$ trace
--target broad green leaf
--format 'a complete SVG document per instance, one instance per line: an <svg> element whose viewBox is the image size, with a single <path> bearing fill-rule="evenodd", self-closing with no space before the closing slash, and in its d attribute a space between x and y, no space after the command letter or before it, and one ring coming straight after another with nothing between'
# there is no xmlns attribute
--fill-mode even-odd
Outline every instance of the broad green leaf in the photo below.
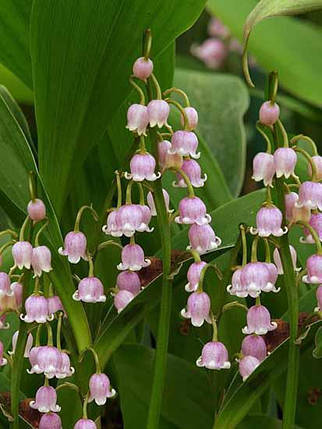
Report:
<svg viewBox="0 0 322 429"><path fill-rule="evenodd" d="M204 6L205 0L189 0L183 3L181 0L149 1L112 0L107 2L96 0L72 0L65 2L34 0L31 21L31 54L32 60L37 123L39 140L39 168L47 190L60 217L63 206L76 174L90 150L102 137L115 112L130 92L129 75L131 74L133 61L140 55L143 33L149 26L154 36L152 52L153 58L157 58L166 47L195 21ZM55 174L59 165L59 175Z"/></svg>
<svg viewBox="0 0 322 429"><path fill-rule="evenodd" d="M189 96L192 106L198 109L199 117L198 130L207 143L210 150L215 156L233 195L238 196L244 179L246 155L246 139L243 118L249 103L249 98L245 85L239 78L234 76L201 72L190 70L176 69L174 82L176 86L186 91ZM216 193L216 187L213 183L214 188L212 192Z"/></svg>
<svg viewBox="0 0 322 429"><path fill-rule="evenodd" d="M1 191L8 200L11 201L13 206L22 219L25 215L26 211L26 207L29 200L28 179L30 170L38 174L34 159L28 142L19 124L12 113L6 99L3 96L3 92L0 92L0 148L2 155L0 159L0 187ZM62 245L62 239L58 223L50 201L47 196L45 190L41 187L41 193L47 207L47 214L50 221L47 237L52 251L52 262L55 269L50 275L53 283L60 296L69 315L69 320L71 324L79 349L85 348L90 343L90 336L85 313L81 304L77 303L71 299L72 294L75 289L73 284L69 265L65 259L58 255L57 250ZM38 176L40 184L42 180Z"/></svg>
<svg viewBox="0 0 322 429"><path fill-rule="evenodd" d="M167 367L166 384L161 415L163 421L160 427L163 428L162 424L168 423L173 424L172 428L193 429L197 427L211 429L213 409L213 401L211 387L207 378L207 373L181 359L169 354ZM124 345L116 352L113 362L116 371L121 401L121 406L125 429L134 429L140 427L145 427L148 407L150 398L150 392L153 374L154 351L141 345Z"/></svg>
<svg viewBox="0 0 322 429"><path fill-rule="evenodd" d="M238 373L237 373L224 398L223 404L215 421L214 429L225 428L233 428L237 426L247 414L257 399L261 396L274 380L281 376L287 367L288 347L288 338L274 350L258 367L249 377L244 383ZM314 336L314 332L319 324L319 322L313 324L308 335L301 344L301 353L310 347Z"/></svg>
<svg viewBox="0 0 322 429"><path fill-rule="evenodd" d="M278 70L280 83L289 92L319 107L322 96L322 84L319 71L322 67L322 58L320 54L320 48L322 41L322 31L315 25L306 21L299 20L293 17L274 17L258 24L254 30L254 34L249 43L249 51L256 59L259 65L267 71ZM241 41L243 34L243 26L249 14L257 4L256 0L208 0L209 11L220 18L230 29L233 35Z"/></svg>
<svg viewBox="0 0 322 429"><path fill-rule="evenodd" d="M30 88L32 87L31 64L29 50L29 20L32 4L32 0L0 0L0 24L1 28L0 49L0 62L2 63L26 84ZM1 83L6 84L3 80Z"/></svg>
<svg viewBox="0 0 322 429"><path fill-rule="evenodd" d="M160 300L161 296L160 277L158 277L142 291L131 302L122 312L117 315L115 309L111 309L111 316L103 323L102 328L95 344L95 348L98 353L103 367L107 362L112 354L120 345L135 326L152 310L156 307ZM214 224L217 225L217 233L224 240L222 245L217 251L208 253L207 258L211 260L233 247L239 234L239 223L253 224L257 209L264 200L265 196L263 191L258 191L232 201L218 208L211 213ZM187 229L174 236L172 248L178 250L184 251L187 245ZM182 262L187 261L191 257L188 255ZM178 276L174 284L179 285Z"/></svg>
<svg viewBox="0 0 322 429"><path fill-rule="evenodd" d="M18 78L14 74L1 64L0 65L0 83L9 89L10 93L16 98L19 103L26 104L28 105L33 104L33 94L31 90Z"/></svg>
<svg viewBox="0 0 322 429"><path fill-rule="evenodd" d="M318 359L322 358L322 327L320 327L317 331L315 337L315 348L313 351L313 356Z"/></svg>
<svg viewBox="0 0 322 429"><path fill-rule="evenodd" d="M247 48L248 42L251 32L255 25L264 19L275 16L294 15L303 13L317 9L322 8L322 0L288 0L284 1L278 0L261 0L248 16L244 28L244 45L243 64L245 76L248 82L253 86L249 73L247 57Z"/></svg>

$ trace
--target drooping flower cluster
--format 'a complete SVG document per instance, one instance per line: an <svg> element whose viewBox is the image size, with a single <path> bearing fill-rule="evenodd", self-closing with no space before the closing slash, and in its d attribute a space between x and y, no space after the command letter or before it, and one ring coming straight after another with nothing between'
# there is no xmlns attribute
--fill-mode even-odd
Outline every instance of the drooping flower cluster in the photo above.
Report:
<svg viewBox="0 0 322 429"><path fill-rule="evenodd" d="M242 54L243 48L237 39L233 38L228 27L227 27L217 18L214 17L210 19L208 27L208 33L210 37L203 41L200 45L194 44L191 47L191 53L205 64L210 69L216 70L222 68L225 63L230 52L234 52L240 55ZM254 67L255 63L254 57L250 58L250 62Z"/></svg>

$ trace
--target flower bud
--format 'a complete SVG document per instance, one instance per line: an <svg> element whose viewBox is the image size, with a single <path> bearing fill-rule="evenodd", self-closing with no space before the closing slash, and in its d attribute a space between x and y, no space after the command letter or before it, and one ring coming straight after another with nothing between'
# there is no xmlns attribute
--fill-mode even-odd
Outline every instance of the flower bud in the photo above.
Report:
<svg viewBox="0 0 322 429"><path fill-rule="evenodd" d="M20 241L15 243L12 247L12 254L14 261L15 265L20 269L24 268L30 269L33 249L31 244L29 242L25 241Z"/></svg>
<svg viewBox="0 0 322 429"><path fill-rule="evenodd" d="M202 179L201 174L201 169L199 165L196 160L190 159L185 159L182 164L181 168L183 171L188 177L190 181L192 186L196 188L203 187L205 182L207 179L207 175L206 173ZM184 180L180 174L178 172L177 177L177 182L173 182L173 186L176 187L186 188L187 186Z"/></svg>
<svg viewBox="0 0 322 429"><path fill-rule="evenodd" d="M191 264L188 270L187 275L188 282L185 286L185 290L188 292L193 292L197 290L200 278L201 273L203 269L207 264L206 262L202 261L198 262L195 262Z"/></svg>
<svg viewBox="0 0 322 429"><path fill-rule="evenodd" d="M282 224L283 216L281 211L277 207L273 206L263 206L257 213L256 220L257 228L257 232L260 237L267 237L273 235L277 237L281 236L287 232L287 226L282 230Z"/></svg>
<svg viewBox="0 0 322 429"><path fill-rule="evenodd" d="M264 335L268 332L274 330L277 326L277 322L271 322L271 317L269 312L267 308L262 305L255 305L250 307L247 313L247 325L242 330L243 333L249 335L254 333L258 335Z"/></svg>
<svg viewBox="0 0 322 429"><path fill-rule="evenodd" d="M253 173L252 178L257 182L263 180L264 186L272 186L272 182L275 172L274 156L272 154L261 152L254 157L253 162Z"/></svg>
<svg viewBox="0 0 322 429"><path fill-rule="evenodd" d="M78 289L74 292L73 297L74 300L89 303L93 303L104 302L106 301L106 297L104 293L104 288L102 282L96 277L86 277L80 281L78 285Z"/></svg>
<svg viewBox="0 0 322 429"><path fill-rule="evenodd" d="M322 156L318 155L314 155L316 156L312 156L312 160L316 168L316 171L317 175L316 180L318 181L322 180ZM312 170L310 162L308 165L308 172L309 176L312 176Z"/></svg>
<svg viewBox="0 0 322 429"><path fill-rule="evenodd" d="M119 290L126 290L130 292L134 295L136 295L140 292L141 288L141 282L139 277L137 273L132 271L122 271L122 272L118 274L116 281L116 285Z"/></svg>
<svg viewBox="0 0 322 429"><path fill-rule="evenodd" d="M297 207L301 207L303 206L308 208L312 210L317 209L322 210L322 184L314 182L306 181L300 186L299 193L299 198L296 204Z"/></svg>
<svg viewBox="0 0 322 429"><path fill-rule="evenodd" d="M278 272L279 276L280 275L284 274L281 260L280 256L279 251L276 247L273 252L273 256L274 262L277 268ZM297 262L297 255L296 251L294 247L290 245L290 247L289 245L294 270L297 270L297 266L296 268Z"/></svg>
<svg viewBox="0 0 322 429"><path fill-rule="evenodd" d="M24 353L24 357L27 358L29 358L30 351L32 347L33 343L33 337L31 333L28 334L28 335ZM15 353L17 341L18 341L19 331L17 331L13 334L12 339L12 351L8 351L8 354L12 355Z"/></svg>
<svg viewBox="0 0 322 429"><path fill-rule="evenodd" d="M220 342L216 341L212 341L205 344L202 350L202 354L201 355L196 362L197 367L205 367L208 369L220 370L221 369L229 369L231 365L228 359L228 352L224 344Z"/></svg>
<svg viewBox="0 0 322 429"><path fill-rule="evenodd" d="M50 346L43 346L38 349L37 353L36 360L38 367L38 373L44 373L46 377L50 379L56 376L62 364L62 358L61 353L56 347ZM30 353L31 355L31 351L34 349L31 349Z"/></svg>
<svg viewBox="0 0 322 429"><path fill-rule="evenodd" d="M45 413L47 414L43 414L40 420L39 425L39 429L62 429L62 423L60 418L58 414L52 413Z"/></svg>
<svg viewBox="0 0 322 429"><path fill-rule="evenodd" d="M179 130L175 132L172 136L171 141L171 147L169 150L169 154L178 154L184 156L190 156L193 158L197 159L200 157L200 153L196 153L198 145L198 139L195 133L188 131Z"/></svg>
<svg viewBox="0 0 322 429"><path fill-rule="evenodd" d="M70 364L70 359L67 353L63 352L60 352L61 360L61 364L57 367L55 375L57 379L63 379L67 377L71 377L74 374L75 370Z"/></svg>
<svg viewBox="0 0 322 429"><path fill-rule="evenodd" d="M28 214L30 218L31 219L36 222L43 220L46 216L46 207L42 200L40 199L34 199L29 202L27 208Z"/></svg>
<svg viewBox="0 0 322 429"><path fill-rule="evenodd" d="M124 289L117 292L114 297L114 304L119 314L134 298L136 296L131 292L127 290Z"/></svg>
<svg viewBox="0 0 322 429"><path fill-rule="evenodd" d="M211 305L209 296L205 292L201 292L197 291L192 293L189 297L187 303L187 309L182 309L181 314L184 318L191 319L192 325L198 327L202 326L205 320L209 323L212 323L209 315L210 309L210 305Z"/></svg>
<svg viewBox="0 0 322 429"><path fill-rule="evenodd" d="M303 276L302 280L304 283L317 284L322 283L322 255L316 254L314 254L307 259L306 265L307 271L307 275Z"/></svg>
<svg viewBox="0 0 322 429"><path fill-rule="evenodd" d="M162 100L153 100L148 103L147 107L149 118L150 127L153 127L157 125L160 129L161 128L166 125L168 125L167 122L168 117L170 112L170 108L168 103L166 101Z"/></svg>
<svg viewBox="0 0 322 429"><path fill-rule="evenodd" d="M297 162L297 157L296 153L293 149L284 147L282 148L278 148L274 153L274 161L277 179L283 176L287 178L294 174L295 167Z"/></svg>
<svg viewBox="0 0 322 429"><path fill-rule="evenodd" d="M151 59L143 57L140 57L134 62L133 67L133 73L135 77L144 81L150 76L153 71L153 63Z"/></svg>
<svg viewBox="0 0 322 429"><path fill-rule="evenodd" d="M242 269L237 269L233 274L231 282L231 284L227 286L227 292L231 295L238 296L236 297L244 298L248 296L247 284L242 283L241 280ZM257 287L254 291L255 294L255 292L259 294L259 291Z"/></svg>
<svg viewBox="0 0 322 429"><path fill-rule="evenodd" d="M106 404L106 399L115 396L116 391L110 387L110 381L106 374L102 373L96 373L91 376L89 383L90 395L89 402L95 400L96 404L100 406Z"/></svg>
<svg viewBox="0 0 322 429"><path fill-rule="evenodd" d="M49 386L42 386L37 390L36 395L35 401L31 401L29 404L30 407L37 410L42 413L55 412L59 412L61 409L61 407L57 405L57 396L56 391L53 387Z"/></svg>
<svg viewBox="0 0 322 429"><path fill-rule="evenodd" d="M262 104L262 105L259 111L259 119L262 124L269 126L273 125L279 118L280 110L279 105L276 103L272 103L271 101L267 101Z"/></svg>
<svg viewBox="0 0 322 429"><path fill-rule="evenodd" d="M179 216L175 217L175 222L181 224L192 224L203 225L208 224L211 220L211 216L207 213L207 209L205 205L201 199L195 196L193 197L186 197L181 200L179 204Z"/></svg>
<svg viewBox="0 0 322 429"><path fill-rule="evenodd" d="M316 308L314 310L315 312L319 312L322 311L322 285L320 285L316 290L316 294L317 304L318 304Z"/></svg>
<svg viewBox="0 0 322 429"><path fill-rule="evenodd" d="M10 287L10 278L7 273L3 272L0 272L0 298L6 295L13 295L13 293Z"/></svg>
<svg viewBox="0 0 322 429"><path fill-rule="evenodd" d="M47 273L51 271L52 270L51 263L51 253L48 247L46 246L40 246L33 248L33 250L31 263L34 273L34 277L38 276L39 278L42 274L43 271Z"/></svg>
<svg viewBox="0 0 322 429"><path fill-rule="evenodd" d="M59 254L63 255L68 257L68 261L73 264L77 264L80 260L80 259L87 260L86 252L87 242L86 236L81 232L70 231L65 237L64 242L64 248L60 247L58 250Z"/></svg>
<svg viewBox="0 0 322 429"><path fill-rule="evenodd" d="M190 228L188 233L189 237L190 244L188 248L195 249L198 253L202 254L219 247L221 243L221 239L215 235L215 232L209 224L201 225L193 224Z"/></svg>
<svg viewBox="0 0 322 429"><path fill-rule="evenodd" d="M47 299L41 295L31 295L26 299L25 304L26 315L24 317L21 313L20 318L26 323L34 323L32 322L41 323L45 323L49 320L52 320L52 317L49 316Z"/></svg>
<svg viewBox="0 0 322 429"><path fill-rule="evenodd" d="M79 420L78 420L74 426L74 429L97 429L97 427L94 421L90 419L84 418Z"/></svg>
<svg viewBox="0 0 322 429"><path fill-rule="evenodd" d="M49 315L54 315L56 312L61 311L66 315L61 301L59 297L60 296L55 295L47 298L48 307L48 311Z"/></svg>
<svg viewBox="0 0 322 429"><path fill-rule="evenodd" d="M227 56L228 52L227 48L225 44L222 40L215 38L209 38L204 41L200 46L192 46L192 54L194 55L206 64L207 67L213 69L217 69L221 67L223 63Z"/></svg>
<svg viewBox="0 0 322 429"><path fill-rule="evenodd" d="M255 357L251 356L244 356L239 362L239 370L244 382L250 376L252 372L254 372L256 368L260 365L260 361Z"/></svg>
<svg viewBox="0 0 322 429"><path fill-rule="evenodd" d="M149 121L149 117L147 107L143 105L139 104L132 104L129 108L127 112L127 124L126 128L133 132L135 132L139 135L146 135L146 129L148 125Z"/></svg>
<svg viewBox="0 0 322 429"><path fill-rule="evenodd" d="M317 213L315 214L313 213L310 218L309 223L311 227L315 230L321 242L322 240L322 213ZM305 243L314 244L315 242L310 232L307 228L304 228L305 237L301 237L300 240L301 243Z"/></svg>
<svg viewBox="0 0 322 429"><path fill-rule="evenodd" d="M125 175L126 179L130 180L131 179L137 182L141 182L145 180L150 181L154 181L161 177L161 173L159 172L155 174L156 161L152 155L148 153L136 153L132 158L130 162L130 167L131 173L126 172Z"/></svg>
<svg viewBox="0 0 322 429"><path fill-rule="evenodd" d="M230 35L230 31L228 27L227 27L218 19L214 17L212 17L209 22L208 25L208 31L209 35L216 37L226 38Z"/></svg>
<svg viewBox="0 0 322 429"><path fill-rule="evenodd" d="M198 113L196 109L192 107L188 106L190 107L186 107L183 109L187 118L188 122L188 126L189 130L193 130L197 127L198 123ZM182 114L181 115L181 125L184 126L184 118Z"/></svg>
<svg viewBox="0 0 322 429"><path fill-rule="evenodd" d="M244 356L252 356L259 360L260 362L264 360L266 357L267 353L267 349L265 341L261 336L255 335L247 335L242 342L241 351Z"/></svg>
<svg viewBox="0 0 322 429"><path fill-rule="evenodd" d="M147 197L147 202L149 207L150 207L152 217L153 216L157 216L157 213L154 201L153 194L150 192L148 192ZM170 199L168 192L164 189L163 190L163 195L166 207L168 213L170 213L173 211L169 209Z"/></svg>
<svg viewBox="0 0 322 429"><path fill-rule="evenodd" d="M143 248L137 244L129 244L124 246L122 250L121 257L122 261L117 267L118 269L123 271L126 270L137 271L141 270L141 268L149 266L152 262L150 260L145 258Z"/></svg>

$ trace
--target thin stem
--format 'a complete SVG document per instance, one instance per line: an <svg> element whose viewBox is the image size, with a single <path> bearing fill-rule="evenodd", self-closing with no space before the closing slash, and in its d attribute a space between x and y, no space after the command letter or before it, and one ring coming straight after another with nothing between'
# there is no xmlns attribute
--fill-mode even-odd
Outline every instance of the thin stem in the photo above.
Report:
<svg viewBox="0 0 322 429"><path fill-rule="evenodd" d="M16 242L12 240L8 242L3 245L0 249L0 255L2 255L2 254L6 248L10 247L11 246Z"/></svg>
<svg viewBox="0 0 322 429"><path fill-rule="evenodd" d="M222 272L219 269L216 265L212 264L206 264L201 271L198 284L198 291L201 292L202 292L203 288L203 284L206 273L209 268L215 269L214 270L219 280L222 280L223 278Z"/></svg>
<svg viewBox="0 0 322 429"><path fill-rule="evenodd" d="M63 312L59 312L57 327L56 340L56 345L59 351L60 349L61 351L61 332L62 326Z"/></svg>
<svg viewBox="0 0 322 429"><path fill-rule="evenodd" d="M16 232L10 229L7 229L0 232L0 237L2 237L4 235L10 235L13 237L11 238L17 239L18 235Z"/></svg>
<svg viewBox="0 0 322 429"><path fill-rule="evenodd" d="M79 210L77 214L74 227L74 231L77 232L79 231L80 223L83 213L85 210L89 210L91 213L95 221L98 221L98 216L96 212L93 208L92 206L84 205Z"/></svg>
<svg viewBox="0 0 322 429"><path fill-rule="evenodd" d="M160 233L163 266L162 285L162 290L157 340L157 346L155 354L153 383L151 392L147 424L147 429L154 429L158 428L165 385L165 380L167 365L167 353L169 336L171 312L172 290L172 281L170 277L171 271L171 233L167 210L164 199L161 180L157 180L154 184L154 201L156 206L158 226ZM153 148L156 159L158 159L157 142L157 133L151 128L151 136L154 143Z"/></svg>
<svg viewBox="0 0 322 429"><path fill-rule="evenodd" d="M140 153L145 154L143 153L147 153L146 152L145 138L142 134L139 139L140 141Z"/></svg>
<svg viewBox="0 0 322 429"><path fill-rule="evenodd" d="M242 266L245 266L247 263L247 247L246 232L245 227L244 225L240 225L240 229L242 245Z"/></svg>
<svg viewBox="0 0 322 429"><path fill-rule="evenodd" d="M144 41L143 54L146 60L147 59L149 58L152 44L152 34L151 29L146 29L144 35Z"/></svg>
<svg viewBox="0 0 322 429"><path fill-rule="evenodd" d="M109 246L115 246L122 250L123 248L124 247L120 244L112 240L108 240L101 243L97 246L97 248L96 252L97 252L104 249Z"/></svg>
<svg viewBox="0 0 322 429"><path fill-rule="evenodd" d="M135 76L131 76L129 79L130 84L133 86L138 93L140 97L140 103L141 105L145 105L145 96L143 91L138 84L137 85L133 78Z"/></svg>
<svg viewBox="0 0 322 429"><path fill-rule="evenodd" d="M213 329L213 332L212 341L216 342L217 340L218 342L218 332L217 323L213 313L211 311L210 318L211 316L211 321Z"/></svg>
<svg viewBox="0 0 322 429"><path fill-rule="evenodd" d="M33 294L38 295L40 290L40 280L38 276L37 278L36 276L35 281L34 287Z"/></svg>
<svg viewBox="0 0 322 429"><path fill-rule="evenodd" d="M170 98L165 99L165 101L169 104L171 104L175 106L180 112L183 117L184 123L184 130L189 130L189 121L185 111L181 105L181 104L177 102L177 101Z"/></svg>
<svg viewBox="0 0 322 429"><path fill-rule="evenodd" d="M156 99L160 100L162 99L162 95L160 86L156 77L152 72L150 76L150 77L153 84L155 88L156 92Z"/></svg>
<svg viewBox="0 0 322 429"><path fill-rule="evenodd" d="M271 261L271 256L269 243L267 238L263 238L265 247L265 261L266 263L270 263Z"/></svg>
<svg viewBox="0 0 322 429"><path fill-rule="evenodd" d="M48 225L49 224L49 220L47 219L46 221L41 227L38 231L35 237L35 245L36 247L39 246L39 239L40 235L43 231Z"/></svg>
<svg viewBox="0 0 322 429"><path fill-rule="evenodd" d="M317 147L315 143L310 137L301 134L293 137L290 141L292 145L295 145L299 140L303 140L309 143L311 147L313 152L313 156L317 156L318 154L318 152Z"/></svg>
<svg viewBox="0 0 322 429"><path fill-rule="evenodd" d="M309 163L311 167L312 175L312 181L316 181L317 175L317 169L315 164L308 152L301 148L295 147L292 148L297 152L301 153L307 160Z"/></svg>
<svg viewBox="0 0 322 429"><path fill-rule="evenodd" d="M131 193L132 195L132 190L133 180L130 180L127 186L126 193L126 204L132 204L132 198Z"/></svg>
<svg viewBox="0 0 322 429"><path fill-rule="evenodd" d="M88 418L87 415L87 408L89 397L89 392L88 392L85 397L84 399L83 406L83 419L87 419Z"/></svg>
<svg viewBox="0 0 322 429"><path fill-rule="evenodd" d="M88 277L94 277L94 264L92 256L89 254L87 254L88 262L89 266L89 270Z"/></svg>
<svg viewBox="0 0 322 429"><path fill-rule="evenodd" d="M270 102L275 103L276 98L278 89L278 73L275 71L273 71L269 74L268 79L268 98L272 101Z"/></svg>
<svg viewBox="0 0 322 429"><path fill-rule="evenodd" d="M247 312L248 311L248 307L245 305L237 301L233 301L224 305L222 309L222 313L223 313L232 309L237 308L241 308Z"/></svg>
<svg viewBox="0 0 322 429"><path fill-rule="evenodd" d="M183 97L185 104L186 107L190 107L190 102L187 94L182 90L178 88L174 87L172 87L163 92L163 94L165 97L169 95L173 92L177 93L178 94Z"/></svg>
<svg viewBox="0 0 322 429"><path fill-rule="evenodd" d="M261 305L261 301L260 296L259 294L256 298L256 302L255 300L256 306L260 306Z"/></svg>
<svg viewBox="0 0 322 429"><path fill-rule="evenodd" d="M257 262L257 250L258 246L259 236L255 236L252 243L251 254L251 262Z"/></svg>
<svg viewBox="0 0 322 429"><path fill-rule="evenodd" d="M76 384L68 382L63 382L65 383L59 384L56 388L56 392L57 392L62 389L64 388L68 388L74 390L79 393L79 388Z"/></svg>
<svg viewBox="0 0 322 429"><path fill-rule="evenodd" d="M267 145L266 150L267 153L271 154L272 151L271 142L269 138L265 132L262 129L260 125L262 124L258 121L256 124L256 128L261 135L263 136L265 140Z"/></svg>
<svg viewBox="0 0 322 429"><path fill-rule="evenodd" d="M187 186L188 193L189 197L193 197L195 196L193 187L189 178L185 172L180 168L173 166L172 166L168 168L170 169L168 170L172 170L180 174Z"/></svg>
<svg viewBox="0 0 322 429"><path fill-rule="evenodd" d="M24 237L25 231L29 222L29 216L27 216L24 221L20 230L19 237L19 241L24 241Z"/></svg>
<svg viewBox="0 0 322 429"><path fill-rule="evenodd" d="M28 183L29 187L29 191L31 199L33 202L36 198L36 192L35 179L35 175L33 171L30 171L29 174L29 178Z"/></svg>
<svg viewBox="0 0 322 429"><path fill-rule="evenodd" d="M190 249L190 252L193 257L195 262L201 262L200 254L195 250L194 249Z"/></svg>
<svg viewBox="0 0 322 429"><path fill-rule="evenodd" d="M95 363L96 369L96 373L101 373L101 366L99 360L99 358L94 348L89 346L87 350L91 352L93 356Z"/></svg>
<svg viewBox="0 0 322 429"><path fill-rule="evenodd" d="M116 176L117 192L117 208L120 208L122 204L122 189L120 175L119 171L115 171Z"/></svg>
<svg viewBox="0 0 322 429"><path fill-rule="evenodd" d="M37 348L40 344L40 337L42 326L42 324L39 324L37 328L36 334L35 345Z"/></svg>
<svg viewBox="0 0 322 429"><path fill-rule="evenodd" d="M145 201L144 190L142 184L138 182L136 182L138 186L139 190L139 197L140 205L145 205Z"/></svg>
<svg viewBox="0 0 322 429"><path fill-rule="evenodd" d="M46 324L47 330L47 345L49 346L53 346L53 334L52 329L50 323L47 322Z"/></svg>
<svg viewBox="0 0 322 429"><path fill-rule="evenodd" d="M288 136L286 131L281 121L278 119L276 123L280 130L283 138L283 146L287 148L289 145Z"/></svg>
<svg viewBox="0 0 322 429"><path fill-rule="evenodd" d="M272 203L271 189L270 186L267 186L266 189L266 203L269 205L273 204Z"/></svg>
<svg viewBox="0 0 322 429"><path fill-rule="evenodd" d="M316 230L307 222L299 220L295 223L301 225L309 230L310 233L315 242L317 250L318 255L322 255L322 247L320 239L318 234Z"/></svg>

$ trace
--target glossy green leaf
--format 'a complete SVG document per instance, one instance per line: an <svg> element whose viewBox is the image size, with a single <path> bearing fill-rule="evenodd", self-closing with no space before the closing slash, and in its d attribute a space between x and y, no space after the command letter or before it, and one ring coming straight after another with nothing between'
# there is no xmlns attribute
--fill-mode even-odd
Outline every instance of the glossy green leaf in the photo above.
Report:
<svg viewBox="0 0 322 429"><path fill-rule="evenodd" d="M257 415L251 415L246 417L242 422L237 425L237 429L256 429L260 427L262 429L282 429L282 424L283 424L282 420L265 415L261 414ZM295 425L293 429L302 429L297 425Z"/></svg>
<svg viewBox="0 0 322 429"><path fill-rule="evenodd" d="M169 354L167 367L166 384L161 415L163 421L159 427L166 423L174 424L173 428L194 429L198 427L207 429L211 427L213 408L212 394L206 372L183 360ZM116 371L121 401L121 406L125 429L134 429L140 427L145 427L153 373L154 350L140 345L124 345L117 351L113 360Z"/></svg>
<svg viewBox="0 0 322 429"><path fill-rule="evenodd" d="M241 189L244 179L246 155L246 140L245 131L243 123L243 117L248 107L249 99L247 90L244 84L239 78L234 76L201 72L190 70L177 69L175 75L174 84L178 87L186 91L189 95L191 105L198 109L199 119L198 130L207 143L210 150L216 158L233 195L237 196ZM213 192L217 192L214 184L214 188Z"/></svg>
<svg viewBox="0 0 322 429"><path fill-rule="evenodd" d="M278 70L280 83L289 92L319 107L322 96L322 83L319 77L322 66L322 58L320 54L320 48L322 41L322 33L318 27L310 22L299 20L293 17L274 17L257 24L249 43L249 51L256 59L259 65L267 71ZM243 27L247 17L257 4L256 0L209 0L208 5L209 11L220 18L230 29L233 35L242 41Z"/></svg>
<svg viewBox="0 0 322 429"><path fill-rule="evenodd" d="M158 277L140 292L122 312L117 315L115 309L111 309L111 316L104 322L99 335L96 341L95 346L103 366L107 363L112 354L122 343L131 331L159 302L161 297L160 278ZM207 258L213 259L234 246L239 234L239 223L243 222L250 225L254 222L256 214L258 208L264 200L265 196L264 191L257 191L223 205L211 213L217 233L223 240L222 246L217 250L208 254ZM184 251L187 245L187 229L174 236L172 248L178 250ZM176 286L178 283L178 277L176 277Z"/></svg>
<svg viewBox="0 0 322 429"><path fill-rule="evenodd" d="M30 170L38 174L32 153L26 137L10 109L6 99L3 95L3 91L0 91L0 148L2 155L0 159L0 188L2 193L12 204L13 209L19 214L21 220L25 217L26 207L29 200L28 180ZM90 336L85 313L81 304L75 302L72 298L72 294L75 289L73 283L69 266L65 259L58 255L57 250L62 245L62 238L57 220L51 204L43 187L41 192L47 207L47 214L50 221L47 237L52 251L52 262L55 269L50 275L54 285L60 296L67 311L79 349L82 349L88 345L90 341ZM41 180L39 176L40 185Z"/></svg>
<svg viewBox="0 0 322 429"><path fill-rule="evenodd" d="M1 28L0 49L0 62L2 63L26 84L30 88L32 87L31 66L29 51L29 20L32 4L32 0L0 0L0 24Z"/></svg>
<svg viewBox="0 0 322 429"><path fill-rule="evenodd" d="M274 380L281 376L287 367L288 347L288 340L285 340L282 344L277 347L259 366L248 378L244 383L238 373L237 373L224 398L223 404L215 421L214 429L225 428L234 428L247 414L257 399L261 396ZM301 344L301 351L303 352L310 347L312 340L314 336L314 332L319 324L318 322L312 326L308 335Z"/></svg>
<svg viewBox="0 0 322 429"><path fill-rule="evenodd" d="M278 0L261 0L251 12L248 16L244 28L244 43L243 66L246 79L253 87L249 72L247 56L247 48L248 42L251 32L255 25L264 19L275 16L292 15L303 13L317 9L322 8L322 0L288 0L284 1Z"/></svg>
<svg viewBox="0 0 322 429"><path fill-rule="evenodd" d="M152 54L155 59L178 35L189 27L199 15L206 0L191 0L184 2L180 0L152 1L113 0L106 2L98 0L72 0L65 2L34 0L31 21L31 53L33 69L35 100L39 142L39 168L47 189L59 216L77 171L85 160L89 151L102 137L115 112L130 92L129 77L134 59L140 55L143 33L149 26L154 36ZM59 175L55 174L59 165Z"/></svg>

